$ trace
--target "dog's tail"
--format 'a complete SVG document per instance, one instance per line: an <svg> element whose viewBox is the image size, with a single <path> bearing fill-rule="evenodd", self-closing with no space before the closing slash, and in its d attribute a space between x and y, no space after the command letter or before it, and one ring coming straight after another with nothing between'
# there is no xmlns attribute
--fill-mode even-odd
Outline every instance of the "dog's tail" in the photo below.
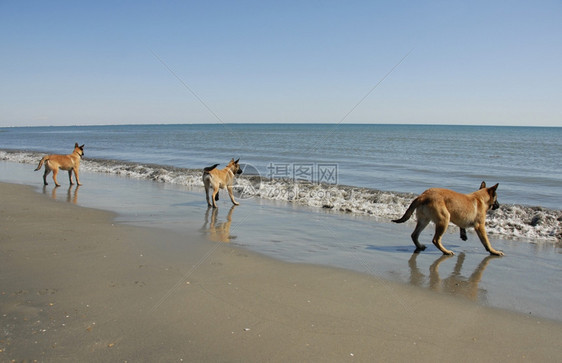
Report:
<svg viewBox="0 0 562 363"><path fill-rule="evenodd" d="M399 223L403 223L410 219L410 218L417 207L419 206L420 202L419 197L415 199L414 199L402 217L398 219L392 220L392 222Z"/></svg>
<svg viewBox="0 0 562 363"><path fill-rule="evenodd" d="M44 156L40 161L37 167L34 171L37 171L41 169L45 161L48 161L48 156Z"/></svg>
<svg viewBox="0 0 562 363"><path fill-rule="evenodd" d="M215 164L215 165L207 167L206 167L203 169L204 173L208 173L213 170L219 165L221 164Z"/></svg>

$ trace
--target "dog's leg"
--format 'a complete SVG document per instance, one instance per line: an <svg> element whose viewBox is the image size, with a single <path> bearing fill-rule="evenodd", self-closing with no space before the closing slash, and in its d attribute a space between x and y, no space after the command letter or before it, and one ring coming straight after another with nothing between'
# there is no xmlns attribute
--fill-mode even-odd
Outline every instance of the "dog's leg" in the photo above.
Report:
<svg viewBox="0 0 562 363"><path fill-rule="evenodd" d="M209 199L209 195L210 185L209 176L206 174L204 174L203 179L203 184L204 184L206 200L209 207L212 207L212 205Z"/></svg>
<svg viewBox="0 0 562 363"><path fill-rule="evenodd" d="M69 178L69 182L71 186L72 185L74 184L72 180L72 169L68 171Z"/></svg>
<svg viewBox="0 0 562 363"><path fill-rule="evenodd" d="M444 221L440 221L436 223L435 234L432 241L435 246L442 252L446 255L454 255L453 251L448 250L443 246L441 241L443 236L447 229L449 222L448 218Z"/></svg>
<svg viewBox="0 0 562 363"><path fill-rule="evenodd" d="M53 174L53 178L54 182L57 187L60 186L60 185L57 180L58 168L52 170Z"/></svg>
<svg viewBox="0 0 562 363"><path fill-rule="evenodd" d="M79 172L78 168L75 168L73 169L77 185L79 186L83 185L79 182Z"/></svg>
<svg viewBox="0 0 562 363"><path fill-rule="evenodd" d="M205 185L205 194L207 203L210 208L212 205L209 198L209 189L210 189L208 184L206 182Z"/></svg>
<svg viewBox="0 0 562 363"><path fill-rule="evenodd" d="M498 256L502 256L504 255L502 251L495 250L491 245L487 236L484 223L480 224L479 224L474 227L477 234L480 239L481 242L485 248L490 254Z"/></svg>
<svg viewBox="0 0 562 363"><path fill-rule="evenodd" d="M217 193L218 195L219 189L218 187L215 187L212 194L212 204L213 208L217 208L217 206L215 202L216 198L215 200Z"/></svg>
<svg viewBox="0 0 562 363"><path fill-rule="evenodd" d="M443 246L441 241L443 236L447 229L450 221L450 214L446 211L440 211L434 220L435 226L435 233L432 241L435 246L442 252L446 255L455 255L452 251L448 250Z"/></svg>
<svg viewBox="0 0 562 363"><path fill-rule="evenodd" d="M232 186L228 186L227 188L228 192L229 195L231 200L234 205L238 205L240 204L236 201L235 201L233 193L233 188Z"/></svg>
<svg viewBox="0 0 562 363"><path fill-rule="evenodd" d="M420 243L418 238L420 234L425 228L429 223L429 220L424 218L419 215L418 216L418 220L415 228L412 234L411 235L412 240L414 243L416 247L415 253L422 251L426 249L426 246Z"/></svg>
<svg viewBox="0 0 562 363"><path fill-rule="evenodd" d="M460 236L461 240L466 241L467 239L466 229L464 228L460 228Z"/></svg>
<svg viewBox="0 0 562 363"><path fill-rule="evenodd" d="M46 166L45 165L45 170L43 175L43 179L45 187L47 184L48 186L47 177L51 170Z"/></svg>

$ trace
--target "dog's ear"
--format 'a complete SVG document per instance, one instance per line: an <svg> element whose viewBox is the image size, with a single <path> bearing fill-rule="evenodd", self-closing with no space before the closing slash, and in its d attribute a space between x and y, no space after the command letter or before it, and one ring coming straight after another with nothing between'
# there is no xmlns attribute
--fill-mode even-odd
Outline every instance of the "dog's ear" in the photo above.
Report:
<svg viewBox="0 0 562 363"><path fill-rule="evenodd" d="M491 190L495 192L499 185L499 183L498 183L493 186L489 188Z"/></svg>
<svg viewBox="0 0 562 363"><path fill-rule="evenodd" d="M238 164L240 159L240 158L238 159L233 163Z"/></svg>
<svg viewBox="0 0 562 363"><path fill-rule="evenodd" d="M75 148L80 146L78 144L76 141L75 146Z"/></svg>
<svg viewBox="0 0 562 363"><path fill-rule="evenodd" d="M79 146L80 149L83 149L85 145L84 143L83 145Z"/></svg>
<svg viewBox="0 0 562 363"><path fill-rule="evenodd" d="M482 181L482 182L479 189L487 188L486 187L486 185L485 181Z"/></svg>

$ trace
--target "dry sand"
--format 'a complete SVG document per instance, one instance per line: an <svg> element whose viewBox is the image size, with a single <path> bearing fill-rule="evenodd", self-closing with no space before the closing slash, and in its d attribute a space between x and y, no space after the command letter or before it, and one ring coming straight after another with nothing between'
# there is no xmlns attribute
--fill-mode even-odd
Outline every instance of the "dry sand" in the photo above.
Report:
<svg viewBox="0 0 562 363"><path fill-rule="evenodd" d="M188 237L169 231L115 224L113 214L55 201L25 186L0 183L0 361L164 361L263 362L308 361L337 362L410 361L562 361L562 323L485 307L468 301L343 270L280 262L220 243L210 242L196 234ZM162 240L180 247L170 254L158 247Z"/></svg>

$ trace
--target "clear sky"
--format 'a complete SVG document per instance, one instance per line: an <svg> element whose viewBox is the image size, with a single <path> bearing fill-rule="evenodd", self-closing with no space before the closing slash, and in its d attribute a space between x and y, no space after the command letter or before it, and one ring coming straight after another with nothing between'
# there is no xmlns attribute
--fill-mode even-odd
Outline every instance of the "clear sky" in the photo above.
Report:
<svg viewBox="0 0 562 363"><path fill-rule="evenodd" d="M346 123L410 123L562 126L562 1L493 1L161 1L48 1L0 0L0 126L129 124L160 123L271 123L275 122Z"/></svg>

